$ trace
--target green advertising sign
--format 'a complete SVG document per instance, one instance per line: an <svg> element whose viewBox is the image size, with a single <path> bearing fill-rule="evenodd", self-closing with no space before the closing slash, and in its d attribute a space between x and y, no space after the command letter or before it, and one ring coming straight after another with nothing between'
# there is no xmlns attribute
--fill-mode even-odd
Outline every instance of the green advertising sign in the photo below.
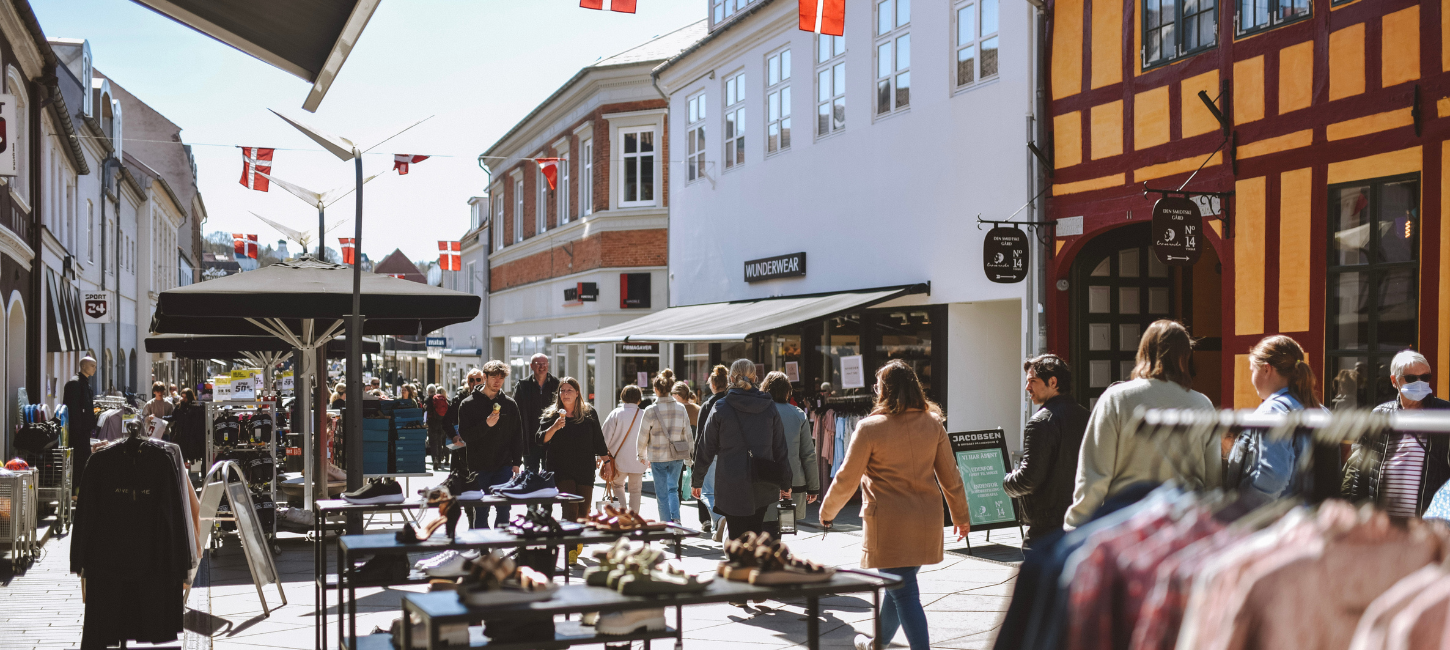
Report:
<svg viewBox="0 0 1450 650"><path fill-rule="evenodd" d="M972 530L981 530L1018 526L1018 516L1012 500L1003 487L1003 479L1009 470L1008 455L1004 432L999 429L949 434L958 469L963 480L971 517Z"/></svg>

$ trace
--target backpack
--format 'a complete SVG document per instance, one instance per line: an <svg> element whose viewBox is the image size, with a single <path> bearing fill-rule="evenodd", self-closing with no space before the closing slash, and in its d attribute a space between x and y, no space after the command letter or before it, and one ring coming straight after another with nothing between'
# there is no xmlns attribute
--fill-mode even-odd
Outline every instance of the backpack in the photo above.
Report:
<svg viewBox="0 0 1450 650"><path fill-rule="evenodd" d="M449 404L447 398L442 395L435 395L432 398L433 409L437 416L441 417L445 417L447 414Z"/></svg>

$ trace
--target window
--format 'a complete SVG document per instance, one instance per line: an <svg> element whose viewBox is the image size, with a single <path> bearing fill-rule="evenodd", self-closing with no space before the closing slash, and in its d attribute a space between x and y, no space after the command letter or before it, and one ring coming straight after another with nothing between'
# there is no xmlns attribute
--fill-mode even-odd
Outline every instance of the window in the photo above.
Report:
<svg viewBox="0 0 1450 650"><path fill-rule="evenodd" d="M817 136L824 136L842 130L845 125L845 39L841 36L819 35L817 42L817 119L816 132Z"/></svg>
<svg viewBox="0 0 1450 650"><path fill-rule="evenodd" d="M504 209L505 209L503 192L501 186L494 189L495 197L493 200L494 206L494 217L491 222L490 227L493 232L494 248L495 251L500 250L504 247Z"/></svg>
<svg viewBox="0 0 1450 650"><path fill-rule="evenodd" d="M877 75L877 115L884 115L908 107L910 102L910 0L883 0L876 3L877 15L876 35Z"/></svg>
<svg viewBox="0 0 1450 650"><path fill-rule="evenodd" d="M770 154L790 147L791 115L791 89L789 84L791 61L790 49L786 49L767 58L767 134L766 153Z"/></svg>
<svg viewBox="0 0 1450 650"><path fill-rule="evenodd" d="M1236 30L1240 35L1265 30L1310 16L1310 0L1238 0L1236 20Z"/></svg>
<svg viewBox="0 0 1450 650"><path fill-rule="evenodd" d="M745 162L745 144L744 140L745 116L744 98L745 94L745 74L741 73L726 79L724 94L725 113L723 129L724 133L723 160L726 171Z"/></svg>
<svg viewBox="0 0 1450 650"><path fill-rule="evenodd" d="M547 218L548 212L548 197L549 191L548 182L543 172L541 166L536 172L536 221L535 234L541 234L548 230Z"/></svg>
<svg viewBox="0 0 1450 650"><path fill-rule="evenodd" d="M957 4L954 14L956 25L956 71L955 86L961 89L978 81L995 77L998 72L998 0L977 0Z"/></svg>
<svg viewBox="0 0 1450 650"><path fill-rule="evenodd" d="M561 226L569 222L571 217L570 204L570 161L568 155L564 154L559 162L560 178L556 196L558 213L557 222Z"/></svg>
<svg viewBox="0 0 1450 650"><path fill-rule="evenodd" d="M514 184L514 195L515 199L513 231L514 231L514 243L522 242L524 238L523 231L524 207L524 184L522 178L520 177L515 179Z"/></svg>
<svg viewBox="0 0 1450 650"><path fill-rule="evenodd" d="M706 129L704 121L707 116L706 99L706 94L702 92L692 97L687 100L687 183L706 176L706 161L705 156L706 146Z"/></svg>
<svg viewBox="0 0 1450 650"><path fill-rule="evenodd" d="M645 205L654 203L655 146L653 129L647 128L634 130L621 131L622 149L621 162L623 169L620 205Z"/></svg>
<svg viewBox="0 0 1450 650"><path fill-rule="evenodd" d="M1418 340L1418 263L1420 215L1418 177L1409 176L1331 186L1329 190L1329 249L1327 263L1326 389L1326 400L1335 409L1368 408L1394 397L1388 378L1390 360L1397 352L1415 346Z"/></svg>
<svg viewBox="0 0 1450 650"><path fill-rule="evenodd" d="M738 11L742 10L753 0L711 0L712 8L713 23L717 24L723 21L728 17L733 15Z"/></svg>
<svg viewBox="0 0 1450 650"><path fill-rule="evenodd" d="M30 199L29 194L29 178L31 171L30 158L28 154L29 141L28 134L28 119L19 119L19 116L28 116L28 100L19 73L13 66L9 66L6 86L9 93L15 96L15 114L17 118L14 128L13 143L17 150L17 176L9 183L14 192L28 203Z"/></svg>
<svg viewBox="0 0 1450 650"><path fill-rule="evenodd" d="M1142 56L1144 69L1159 65L1209 49L1216 45L1216 0L1188 0L1182 3L1171 0L1144 0L1143 21Z"/></svg>
<svg viewBox="0 0 1450 650"><path fill-rule="evenodd" d="M581 216L587 216L593 213L593 157L592 140L586 140L581 143L582 165L580 188L580 194Z"/></svg>

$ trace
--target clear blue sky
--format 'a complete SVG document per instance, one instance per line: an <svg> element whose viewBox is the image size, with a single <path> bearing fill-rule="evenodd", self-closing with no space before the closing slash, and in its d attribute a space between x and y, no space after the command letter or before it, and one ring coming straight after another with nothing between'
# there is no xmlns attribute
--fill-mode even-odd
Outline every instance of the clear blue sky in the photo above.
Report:
<svg viewBox="0 0 1450 650"><path fill-rule="evenodd" d="M583 66L705 17L706 0L640 0L637 15L579 9L577 0L384 0L316 114L300 110L310 84L127 0L30 0L47 36L90 40L96 68L182 127L186 142L310 149L319 147L266 110L271 108L367 147L429 114L437 116L382 146L364 159L367 174L390 169L393 153L449 155L417 163L406 177L388 173L365 187L364 251L375 260L399 247L414 260L436 257L438 239L456 239L468 226L468 198L484 192L486 179L475 158ZM249 214L249 210L295 228L316 231L316 210L277 187L264 194L240 186L241 152L229 146L194 146L201 189L210 217L203 231L252 232L273 243L281 235ZM320 151L277 151L273 174L318 192L353 183L353 166ZM328 225L346 217L348 223L327 235L328 245L336 249L339 233L351 237L354 202L349 196L329 208Z"/></svg>

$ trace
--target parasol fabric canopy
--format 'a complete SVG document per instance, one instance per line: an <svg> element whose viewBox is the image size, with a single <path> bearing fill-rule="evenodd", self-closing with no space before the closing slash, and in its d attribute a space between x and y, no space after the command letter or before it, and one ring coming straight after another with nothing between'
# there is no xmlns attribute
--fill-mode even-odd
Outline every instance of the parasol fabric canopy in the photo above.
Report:
<svg viewBox="0 0 1450 650"><path fill-rule="evenodd" d="M257 335L217 335L163 334L147 337L145 341L146 351L153 353L172 353L183 358L229 358L241 353L256 352L289 352L294 349L286 342L273 336ZM330 357L340 357L346 353L346 337L336 337L327 343L327 352ZM363 339L363 354L377 354L382 347L376 341Z"/></svg>
<svg viewBox="0 0 1450 650"><path fill-rule="evenodd" d="M306 258L164 291L159 296L150 331L156 334L277 335L273 329L282 327L307 340L316 336L303 321L322 321L315 324L324 331L333 322L339 324L352 310L352 267ZM471 320L480 313L481 297L378 274L364 273L361 282L361 310L365 320L363 335L412 335ZM270 327L259 326L258 321L265 321Z"/></svg>

